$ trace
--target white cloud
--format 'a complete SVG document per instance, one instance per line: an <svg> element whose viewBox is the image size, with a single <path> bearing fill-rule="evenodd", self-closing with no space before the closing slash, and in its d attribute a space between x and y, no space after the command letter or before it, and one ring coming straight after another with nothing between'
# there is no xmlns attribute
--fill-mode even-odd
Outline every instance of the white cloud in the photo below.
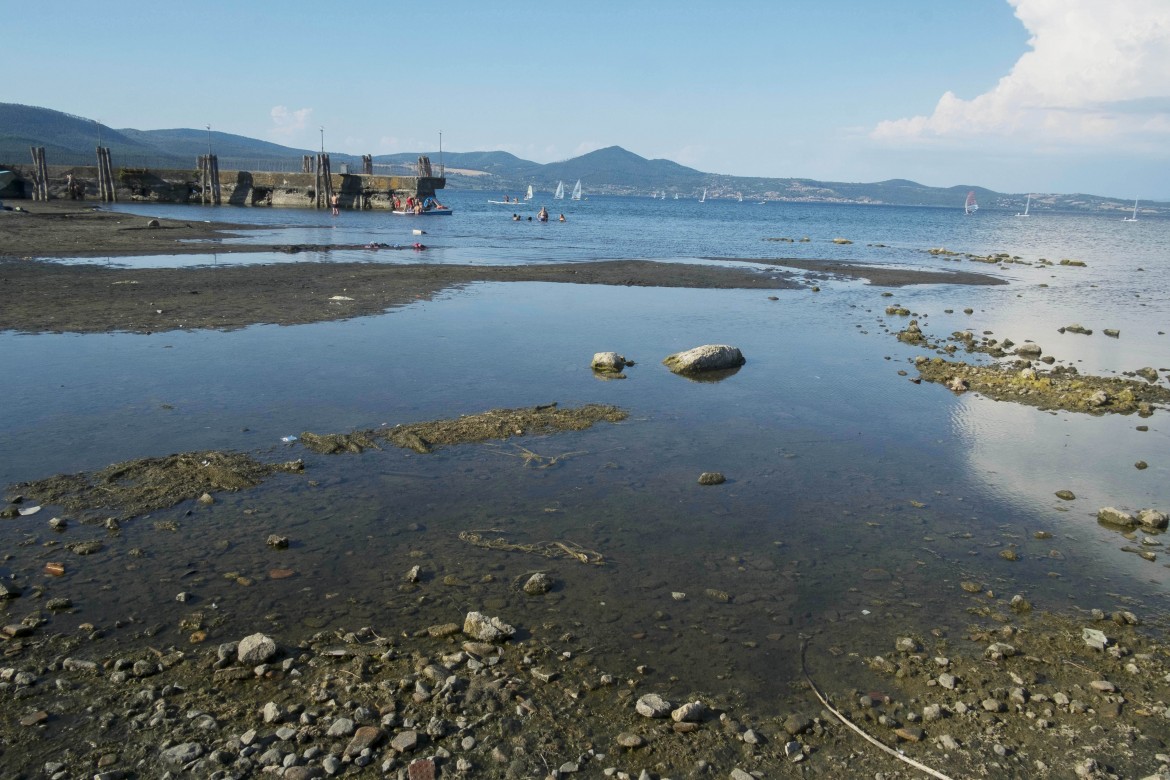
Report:
<svg viewBox="0 0 1170 780"><path fill-rule="evenodd" d="M1170 3L1165 0L1008 0L1030 35L1030 48L992 90L967 101L948 91L939 100L932 115L881 121L870 133L872 139L898 143L933 144L993 137L1081 146L1126 140L1151 147L1170 141Z"/></svg>
<svg viewBox="0 0 1170 780"><path fill-rule="evenodd" d="M289 138L304 130L313 112L312 108L303 108L291 111L284 105L273 106L270 112L274 125L269 132L271 136L279 138Z"/></svg>

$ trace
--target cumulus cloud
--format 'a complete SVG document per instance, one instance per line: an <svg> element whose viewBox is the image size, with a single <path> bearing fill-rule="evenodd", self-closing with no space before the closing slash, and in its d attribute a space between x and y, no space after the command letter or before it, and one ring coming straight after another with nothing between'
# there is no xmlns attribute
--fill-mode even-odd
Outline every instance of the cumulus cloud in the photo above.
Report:
<svg viewBox="0 0 1170 780"><path fill-rule="evenodd" d="M973 138L1009 137L1016 141L1044 139L1045 143L1087 145L1126 140L1163 145L1170 139L1170 2L1163 0L1007 0L1030 35L1029 49L991 91L967 101L945 92L930 115L882 121L869 133L874 140L904 143L960 141Z"/></svg>
<svg viewBox="0 0 1170 780"><path fill-rule="evenodd" d="M271 136L282 138L290 137L305 129L314 109L308 108L303 108L291 111L286 106L278 105L271 109L270 114L274 124L270 131Z"/></svg>

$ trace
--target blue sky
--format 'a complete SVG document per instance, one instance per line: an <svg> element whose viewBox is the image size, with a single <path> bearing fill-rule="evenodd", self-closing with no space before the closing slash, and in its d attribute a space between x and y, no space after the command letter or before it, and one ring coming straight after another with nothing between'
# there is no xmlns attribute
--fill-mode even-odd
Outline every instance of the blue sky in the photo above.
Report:
<svg viewBox="0 0 1170 780"><path fill-rule="evenodd" d="M715 173L855 181L909 178L932 186L979 185L1006 192L1074 192L1170 200L1170 0L752 0L721 2L591 0L583 3L355 2L105 2L0 0L7 33L0 101L46 106L123 128L205 127L315 150L323 135L327 150L357 154L436 150L441 130L444 151L505 150L540 163L564 159L611 144Z"/></svg>

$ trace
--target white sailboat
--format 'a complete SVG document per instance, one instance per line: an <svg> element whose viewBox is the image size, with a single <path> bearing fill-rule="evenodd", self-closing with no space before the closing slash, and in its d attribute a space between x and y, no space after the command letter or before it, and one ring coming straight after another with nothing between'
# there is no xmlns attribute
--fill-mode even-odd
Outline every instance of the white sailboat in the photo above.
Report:
<svg viewBox="0 0 1170 780"><path fill-rule="evenodd" d="M558 181L558 184L554 195L554 199L564 199L564 186L562 181Z"/></svg>
<svg viewBox="0 0 1170 780"><path fill-rule="evenodd" d="M526 195L523 199L527 201L533 199L534 195L533 186L530 184L527 189Z"/></svg>
<svg viewBox="0 0 1170 780"><path fill-rule="evenodd" d="M974 191L970 191L967 196L964 208L966 215L974 214L978 209L978 205L976 202Z"/></svg>
<svg viewBox="0 0 1170 780"><path fill-rule="evenodd" d="M571 200L578 201L582 200L582 190L581 181L578 179L572 191Z"/></svg>
<svg viewBox="0 0 1170 780"><path fill-rule="evenodd" d="M1123 218L1123 221L1132 222L1136 222L1137 220L1138 199L1135 199L1132 216L1127 218Z"/></svg>
<svg viewBox="0 0 1170 780"><path fill-rule="evenodd" d="M737 200L742 203L744 199L742 195L742 193L737 193Z"/></svg>
<svg viewBox="0 0 1170 780"><path fill-rule="evenodd" d="M1022 213L1016 213L1016 217L1028 217L1030 206L1031 196L1029 193L1026 204L1025 209Z"/></svg>
<svg viewBox="0 0 1170 780"><path fill-rule="evenodd" d="M674 195L674 200L678 200L679 198L679 196L677 192Z"/></svg>
<svg viewBox="0 0 1170 780"><path fill-rule="evenodd" d="M705 187L699 200L700 204L701 203L705 202L707 194L707 190Z"/></svg>

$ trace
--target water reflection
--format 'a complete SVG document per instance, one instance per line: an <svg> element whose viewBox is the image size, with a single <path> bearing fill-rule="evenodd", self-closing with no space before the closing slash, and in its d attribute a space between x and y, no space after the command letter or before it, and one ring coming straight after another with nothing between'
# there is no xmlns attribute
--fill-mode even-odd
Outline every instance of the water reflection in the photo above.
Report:
<svg viewBox="0 0 1170 780"><path fill-rule="evenodd" d="M884 648L898 633L936 628L957 637L966 622L964 579L1000 594L1023 592L1039 607L1061 607L1092 591L1095 606L1109 607L1107 592L1164 591L1165 568L1118 551L1120 540L1096 527L1089 514L1100 504L1164 505L1166 436L1156 415L1142 434L1133 419L1057 415L911 383L899 373L920 350L895 342L879 288L830 281L822 293L690 290L539 284L478 284L377 317L284 328L263 325L231 333L0 336L0 348L14 370L0 374L0 478L4 483L99 468L118 460L207 448L250 451L274 460L305 456L306 475L280 475L256 490L219 496L212 507L187 504L124 523L117 537L98 527L72 524L66 537L107 539L100 555L68 559L67 573L45 587L72 597L79 612L57 620L158 623L157 641L186 642L180 620L203 624L215 642L263 629L286 632L370 624L398 633L458 619L469 609L484 608L617 670L641 663L679 675L680 696L706 690L776 704L791 695L801 634L819 632L818 643ZM895 291L937 337L962 328L1036 340L1090 366L1159 356L1164 342L1143 336L1154 302L1135 318L1109 303L1126 288L1104 271L1117 258L1093 257L1089 269L1010 269L1021 281L1055 277L1063 286L991 288L923 287ZM305 431L336 432L554 401L612 403L631 411L629 421L564 435L444 449L426 457L398 449L321 457L279 440ZM839 256L923 264L928 237L907 211L776 208L758 225L726 203L715 223L755 226L726 240L734 249L761 249L761 234L811 234L819 240L792 250L818 257L842 231L860 240ZM459 238L492 216L435 227L436 257L527 260L567 253L570 259L596 256L602 241L583 226L578 233ZM749 362L726 382L681 382L659 363L665 355L706 343L733 343ZM569 540L606 556L603 568L469 545L458 537L465 530L487 530L522 543ZM43 519L0 524L6 549L18 550L0 572L31 582L58 548L42 547ZM1057 338L1065 294L1123 322L1123 340ZM1041 243L1041 227L991 234L988 221L948 232L956 247L984 251L990 240ZM611 348L637 361L623 382L595 382L589 357ZM655 249L659 256L697 257L713 243L692 225ZM356 214L337 224L297 228L351 238L399 229ZM528 598L513 583L536 568L550 571L560 584L547 598ZM530 466L515 445L547 457L563 456L552 469ZM273 532L294 540L289 550L273 550L263 542ZM705 470L729 476L721 487L697 484ZM402 580L414 564L425 571L419 588ZM1064 487L1079 495L1066 507L1051 495ZM905 244L889 248L858 245L866 239Z"/></svg>

